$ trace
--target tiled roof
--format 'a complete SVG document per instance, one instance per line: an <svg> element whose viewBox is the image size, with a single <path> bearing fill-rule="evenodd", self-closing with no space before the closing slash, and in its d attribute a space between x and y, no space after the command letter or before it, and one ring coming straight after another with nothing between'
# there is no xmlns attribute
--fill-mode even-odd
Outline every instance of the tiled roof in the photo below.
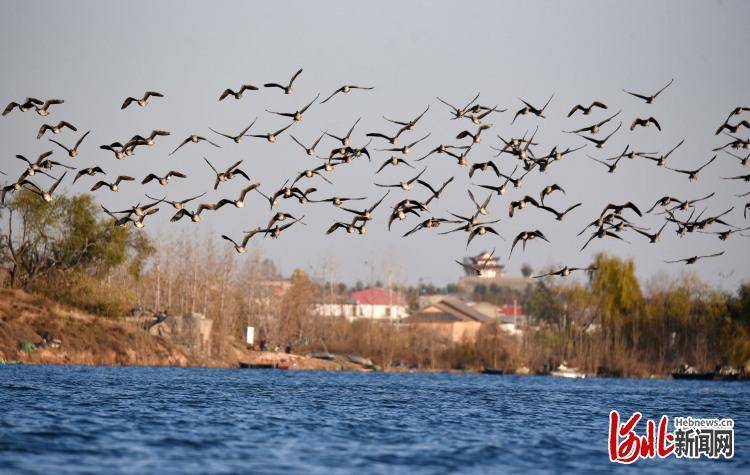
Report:
<svg viewBox="0 0 750 475"><path fill-rule="evenodd" d="M447 298L437 303L430 305L413 316L406 319L406 322L446 322L467 321L490 322L491 318L456 299Z"/></svg>
<svg viewBox="0 0 750 475"><path fill-rule="evenodd" d="M358 291L352 292L351 297L355 300L357 304L366 305L405 305L405 299L397 292L389 289L377 288L369 288Z"/></svg>

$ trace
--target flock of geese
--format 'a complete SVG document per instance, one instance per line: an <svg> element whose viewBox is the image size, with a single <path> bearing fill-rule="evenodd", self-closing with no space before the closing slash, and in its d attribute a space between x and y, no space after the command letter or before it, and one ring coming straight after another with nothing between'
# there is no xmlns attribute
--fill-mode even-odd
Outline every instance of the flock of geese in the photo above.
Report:
<svg viewBox="0 0 750 475"><path fill-rule="evenodd" d="M488 233L501 237L498 216L491 218L490 203L511 189L520 189L529 173L544 174L549 168L586 148L604 149L611 138L622 130L622 110L612 113L602 100L573 105L566 117L603 115L586 126L563 131L580 143L572 146L555 145L544 151L536 140L538 126L515 138L496 135L497 143L490 146L493 155L477 161L472 153L506 109L480 102L479 92L469 102L456 106L438 97L459 131L451 141L435 144L431 131L418 132L431 104L409 118L397 120L383 116L386 131L357 131L360 119L355 119L344 135L325 130L308 142L296 132L307 111L354 92L365 94L374 87L344 83L320 101L321 94L306 99L298 109L290 112L266 110L268 114L289 120L285 126L264 133L252 130L256 121L240 126L236 135L209 128L210 134L191 134L178 142L169 155L200 143L217 150L225 139L239 145L245 139L264 140L271 144L287 139L303 150L310 167L290 176L278 189L261 185L242 169L243 159L223 168L204 157L214 191L232 179L245 183L239 193L213 202L196 203L206 192L178 199L145 195L149 202L139 199L127 209L113 211L101 206L116 226L144 227L147 218L170 206L174 209L171 222L187 219L198 224L203 213L228 207L243 208L250 194L268 202L272 215L266 225L253 228L238 237L221 235L239 253L245 253L249 241L262 235L276 238L295 225L304 224L304 216L275 210L285 199L304 204L328 203L340 210L340 218L334 219L325 232L364 235L386 199L400 191L402 196L382 213L389 231L395 221L415 220L403 238L447 226L437 234L464 233L467 245ZM634 233L653 244L669 226L681 237L694 232L714 234L722 241L750 229L725 220L734 207L713 215L697 208L714 197L714 192L698 198L661 197L654 203L608 203L580 232L583 251L593 240L610 239L625 241L624 233ZM109 176L103 166L75 167L73 160L53 159L53 149L33 159L15 155L25 166L20 176L2 186L2 199L24 188L48 203L69 172L74 175L72 183L86 183L92 192L105 188L117 193L130 182L155 183L165 188L174 180L186 179L186 174L174 169L163 174L149 173L140 180L127 175ZM629 146L604 158L581 152L613 174L623 159L644 160L697 181L701 172L723 154L738 160L741 166L748 167L750 140L736 135L743 129L750 130L750 123L742 117L750 108L736 106L718 126L715 134L727 137L728 142L714 149L712 158L694 168L672 167L673 157L685 139L663 152L638 151ZM446 160L457 164L456 173L468 173L469 178L487 180L466 190L472 211L435 216L430 207L453 182L455 175L439 181L427 180L428 160ZM319 189L307 183L315 178L332 187L336 169L361 160L375 161L374 185L384 191L373 199L365 196L321 196ZM539 191L508 202L508 219L529 208L535 208L558 221L580 211L581 202L558 207L550 206L549 197L567 192L554 182ZM124 142L118 141L98 146L120 161L135 154L140 147L151 147L171 136L167 130L153 130L147 135L134 135ZM301 80L303 69L297 70L285 84L270 82L260 87L247 83L221 91L218 100L241 100L245 94L273 93L277 88L287 95L293 94L295 83ZM33 112L45 118L64 104L62 99L41 100L31 97L9 103L1 115ZM524 115L544 119L555 94L541 105L522 99L509 121L511 125ZM541 229L530 229L519 232L511 241L508 259L519 246L522 252L533 241L550 242ZM48 139L72 159L76 159L90 131L62 140ZM54 124L42 123L38 130L37 140L47 135L78 134L78 127L63 119ZM147 90L139 97L126 97L120 109L167 100L163 93ZM652 104L673 84L673 80L651 95L622 90L634 100ZM663 215L664 222L656 231L640 226L636 220L651 212ZM628 129L653 126L659 132L662 126L654 115L633 118ZM712 252L664 262L692 264L700 260L722 255L725 251ZM392 181L376 178L384 169L403 169L406 177ZM567 276L576 271L594 268L566 267L534 277ZM478 275L482 273L487 262L470 264L455 261ZM722 179L750 182L750 174L739 173ZM749 201L741 206L745 220L750 206ZM413 196L416 189L426 192L420 198ZM490 191L486 197L476 195L483 190ZM750 190L737 198L750 196Z"/></svg>

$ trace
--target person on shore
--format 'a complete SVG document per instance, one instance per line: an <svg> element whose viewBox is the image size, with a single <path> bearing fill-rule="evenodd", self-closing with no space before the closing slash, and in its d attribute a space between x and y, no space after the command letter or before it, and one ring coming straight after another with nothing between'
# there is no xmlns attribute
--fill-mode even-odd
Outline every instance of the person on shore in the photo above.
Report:
<svg viewBox="0 0 750 475"><path fill-rule="evenodd" d="M285 348L285 353L290 354L292 352L292 348L291 343L287 343L286 347Z"/></svg>

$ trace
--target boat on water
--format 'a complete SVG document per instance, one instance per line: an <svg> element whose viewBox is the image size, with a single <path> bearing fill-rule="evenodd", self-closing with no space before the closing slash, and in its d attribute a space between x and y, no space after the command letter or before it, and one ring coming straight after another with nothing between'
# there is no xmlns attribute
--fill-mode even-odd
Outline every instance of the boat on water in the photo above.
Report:
<svg viewBox="0 0 750 475"><path fill-rule="evenodd" d="M307 355L307 356L311 358L322 359L320 360L332 361L336 359L336 355L326 352L312 352Z"/></svg>
<svg viewBox="0 0 750 475"><path fill-rule="evenodd" d="M569 367L563 362L554 370L550 372L551 377L552 376L577 379L581 379L586 377L586 374L582 372L577 368Z"/></svg>
<svg viewBox="0 0 750 475"><path fill-rule="evenodd" d="M745 373L738 370L730 366L718 366L713 372L700 372L693 367L688 365L683 365L671 373L673 379L678 380L707 380L730 381L737 381L747 379Z"/></svg>
<svg viewBox="0 0 750 475"><path fill-rule="evenodd" d="M481 374L498 375L502 375L504 374L504 370L495 368L484 368L481 372L483 373Z"/></svg>

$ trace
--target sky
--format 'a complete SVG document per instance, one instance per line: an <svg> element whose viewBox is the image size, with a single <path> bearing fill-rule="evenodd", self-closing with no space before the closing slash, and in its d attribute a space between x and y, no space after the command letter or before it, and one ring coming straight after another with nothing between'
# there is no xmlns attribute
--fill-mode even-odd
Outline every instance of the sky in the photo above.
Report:
<svg viewBox="0 0 750 475"><path fill-rule="evenodd" d="M486 118L492 126L468 155L471 163L492 159L507 174L519 162L508 154L495 158L490 147L538 128L536 153L584 144L585 140L561 131L583 127L622 109L605 133L623 121L623 128L600 150L590 146L551 166L547 174L529 173L521 188L493 197L489 209L503 240L493 235L478 236L467 249L465 232L441 236L427 229L404 239L401 235L429 215L386 226L389 207L405 196L424 200L430 193L418 185L410 192L393 190L363 236L324 232L336 220L349 220L351 215L328 204L299 204L288 199L277 208L306 218L277 239L253 239L285 274L296 268L350 283L378 279L404 283L430 282L440 285L453 282L464 272L453 260L494 248L512 276L527 262L537 271L553 266L585 266L598 251L634 259L641 278L664 272L676 276L687 268L663 261L726 250L722 257L700 261L691 269L704 279L729 290L750 277L750 239L735 235L723 243L714 235L694 233L680 239L670 225L657 245L629 230L622 235L628 242L598 239L579 252L587 236L575 236L608 203L632 201L644 211L665 194L687 200L717 193L697 208L708 216L733 208L726 221L739 227L750 224L741 214L747 200L733 196L750 190L749 184L720 178L748 174L735 159L721 152L696 182L644 159L622 160L615 175L585 156L617 156L628 143L638 151L665 152L684 138L686 143L669 158L668 166L691 169L705 163L728 138L713 133L735 106L750 106L747 86L750 3L741 1L529 2L372 2L146 2L24 1L2 3L0 88L3 104L29 96L65 99L47 118L16 111L0 119L1 170L15 177L24 169L14 154L34 157L47 150L71 166L101 166L109 175L128 174L137 178L116 194L101 188L95 198L109 209L124 209L149 195L180 199L207 191L200 203L235 197L246 182L239 178L212 190L213 176L202 157L224 167L242 158L242 169L268 193L301 171L323 163L309 157L284 133L275 144L248 137L239 145L210 132L208 128L235 134L257 117L252 132L263 133L283 127L289 122L264 110L294 111L320 94L322 99L345 83L375 87L370 91L355 91L312 106L289 131L307 144L325 130L340 136L361 116L351 140L356 147L368 143L364 133L396 131L382 116L406 121L430 106L429 112L401 143L432 133L407 159L420 157L438 144L461 144L455 134L476 128L467 120L453 121L438 96L455 105L465 104L479 91L481 104L509 109ZM145 223L147 231L165 240L185 233L210 236L222 246L221 233L239 239L243 230L265 225L272 214L264 198L253 192L244 208L205 212L201 223L168 221L174 211L167 205ZM372 162L357 160L327 175L333 186L315 177L303 185L318 187L317 197L366 196L356 207L369 206L384 193L372 183L396 183L417 173L408 167L389 168L372 177L389 152L374 152ZM494 175L478 173L472 177L450 157L436 155L414 165L432 185L456 177L430 211L437 217L473 212L466 189L483 199L488 193L472 184L498 184ZM508 218L508 203L556 182L567 191L545 201L559 210L578 202L584 203L561 222L533 207ZM121 162L97 146L148 132L155 128L173 132ZM74 160L46 138L35 139L40 124L70 121L80 129L53 137L71 145L85 130L92 130ZM290 95L268 88L218 102L220 92L244 83L286 82L298 68L304 68ZM512 239L519 231L541 229L551 242L536 241L508 256ZM543 119L528 115L510 123L523 98L539 106L555 93ZM163 187L139 182L150 172L182 171L189 176ZM139 96L146 90L161 91L166 97L152 99L147 107L119 108L126 96ZM573 104L602 100L609 110L565 118ZM650 106L621 90L653 93L674 77L674 83ZM223 148L190 143L171 156L168 154L192 132L210 138ZM69 175L61 187L66 192L86 192L96 180L86 176L73 185ZM627 130L635 117L655 116L662 126ZM650 214L632 221L655 231L663 217ZM318 149L324 153L336 145L325 138ZM390 146L376 139L368 149Z"/></svg>

